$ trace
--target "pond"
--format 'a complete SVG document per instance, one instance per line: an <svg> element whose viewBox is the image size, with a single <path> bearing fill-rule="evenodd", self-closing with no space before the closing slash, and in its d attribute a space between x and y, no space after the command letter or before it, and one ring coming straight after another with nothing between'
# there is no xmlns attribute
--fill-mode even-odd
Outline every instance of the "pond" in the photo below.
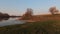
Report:
<svg viewBox="0 0 60 34"><path fill-rule="evenodd" d="M11 25L20 24L24 24L26 22L22 20L18 20L15 18L3 18L5 19L0 19L0 27L5 26Z"/></svg>

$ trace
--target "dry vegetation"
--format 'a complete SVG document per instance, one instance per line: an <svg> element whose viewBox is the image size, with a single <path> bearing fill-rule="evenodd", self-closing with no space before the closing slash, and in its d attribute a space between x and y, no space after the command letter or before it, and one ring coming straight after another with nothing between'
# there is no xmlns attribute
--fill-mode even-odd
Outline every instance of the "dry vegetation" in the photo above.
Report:
<svg viewBox="0 0 60 34"><path fill-rule="evenodd" d="M33 15L33 10L31 9L27 9L27 12L18 20L26 20L28 22L32 22L41 21L54 20L60 20L59 18L60 18L59 10L55 7L52 7L48 10L52 13L50 15L46 14L48 15Z"/></svg>

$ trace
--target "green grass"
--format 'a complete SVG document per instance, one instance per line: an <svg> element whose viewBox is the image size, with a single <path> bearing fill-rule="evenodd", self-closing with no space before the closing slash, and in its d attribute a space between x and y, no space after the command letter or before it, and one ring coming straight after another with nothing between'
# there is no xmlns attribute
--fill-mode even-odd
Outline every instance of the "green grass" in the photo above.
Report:
<svg viewBox="0 0 60 34"><path fill-rule="evenodd" d="M27 23L23 24L15 25L8 26L0 27L0 34L60 34L60 21L56 20L58 21L52 20L47 20L49 21L39 22Z"/></svg>

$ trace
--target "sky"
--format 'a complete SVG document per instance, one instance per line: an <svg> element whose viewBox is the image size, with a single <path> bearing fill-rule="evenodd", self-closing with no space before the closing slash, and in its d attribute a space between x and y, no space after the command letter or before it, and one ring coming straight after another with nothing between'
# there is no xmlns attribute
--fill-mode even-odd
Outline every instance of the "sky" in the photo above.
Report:
<svg viewBox="0 0 60 34"><path fill-rule="evenodd" d="M59 8L60 10L60 3L59 5L60 1L60 0L0 0L0 12L4 13L8 13L10 15L23 15L26 11L27 8L29 8L33 9L34 14L38 14L36 15L41 14L45 14L49 13L49 8L53 6L56 6L58 10Z"/></svg>

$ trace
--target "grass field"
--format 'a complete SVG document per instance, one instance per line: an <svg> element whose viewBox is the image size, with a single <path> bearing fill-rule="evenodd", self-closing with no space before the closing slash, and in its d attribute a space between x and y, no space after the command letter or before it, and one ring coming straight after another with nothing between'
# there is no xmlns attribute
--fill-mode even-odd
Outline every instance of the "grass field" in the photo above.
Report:
<svg viewBox="0 0 60 34"><path fill-rule="evenodd" d="M27 23L23 24L15 25L8 26L0 27L0 34L60 34L60 21L56 20L58 21L52 20L47 20L49 21L39 22Z"/></svg>

